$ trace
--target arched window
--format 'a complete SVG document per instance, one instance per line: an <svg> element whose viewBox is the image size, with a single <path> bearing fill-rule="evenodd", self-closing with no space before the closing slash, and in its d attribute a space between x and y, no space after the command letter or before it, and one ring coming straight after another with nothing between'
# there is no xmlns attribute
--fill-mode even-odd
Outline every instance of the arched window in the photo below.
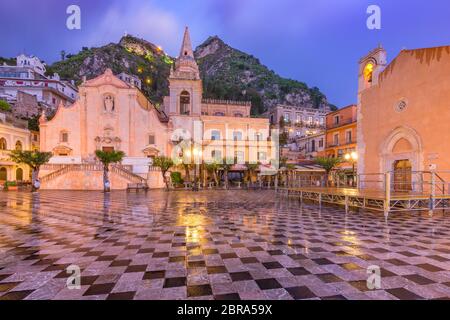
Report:
<svg viewBox="0 0 450 320"><path fill-rule="evenodd" d="M190 95L187 91L183 91L180 96L180 114L185 115L189 115L190 113Z"/></svg>
<svg viewBox="0 0 450 320"><path fill-rule="evenodd" d="M368 62L370 63L367 63L364 69L364 78L368 83L372 83L373 78L374 64L372 62Z"/></svg>
<svg viewBox="0 0 450 320"><path fill-rule="evenodd" d="M23 169L21 168L17 168L16 171L16 181L23 181Z"/></svg>
<svg viewBox="0 0 450 320"><path fill-rule="evenodd" d="M0 138L0 150L7 150L7 143L5 138Z"/></svg>
<svg viewBox="0 0 450 320"><path fill-rule="evenodd" d="M23 149L21 141L17 141L15 145L15 150L20 151L24 150Z"/></svg>
<svg viewBox="0 0 450 320"><path fill-rule="evenodd" d="M1 167L0 170L0 181L6 181L7 179L7 171L5 167Z"/></svg>

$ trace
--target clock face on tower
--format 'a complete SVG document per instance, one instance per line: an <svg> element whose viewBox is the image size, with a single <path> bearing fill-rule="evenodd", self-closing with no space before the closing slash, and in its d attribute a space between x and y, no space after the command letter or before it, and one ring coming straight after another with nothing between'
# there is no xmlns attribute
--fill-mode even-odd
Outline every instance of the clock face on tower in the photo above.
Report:
<svg viewBox="0 0 450 320"><path fill-rule="evenodd" d="M400 112L402 112L406 110L407 109L407 105L408 105L406 100L405 99L401 99L400 101L396 103L395 107L395 111Z"/></svg>

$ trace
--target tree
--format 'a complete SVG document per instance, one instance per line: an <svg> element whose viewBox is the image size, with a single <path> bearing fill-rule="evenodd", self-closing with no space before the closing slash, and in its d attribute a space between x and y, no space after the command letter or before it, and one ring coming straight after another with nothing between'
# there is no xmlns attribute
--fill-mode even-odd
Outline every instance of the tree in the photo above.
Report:
<svg viewBox="0 0 450 320"><path fill-rule="evenodd" d="M31 168L32 174L32 192L36 191L40 186L38 179L40 167L49 161L53 154L50 152L28 151L14 150L9 155L12 161L18 163L22 163L27 165Z"/></svg>
<svg viewBox="0 0 450 320"><path fill-rule="evenodd" d="M11 107L9 103L5 101L0 99L0 110L5 111L11 111Z"/></svg>
<svg viewBox="0 0 450 320"><path fill-rule="evenodd" d="M96 156L103 165L103 174L104 192L110 192L111 188L110 189L109 172L109 165L113 163L116 163L121 162L124 157L125 157L125 153L122 151L108 151L96 150L95 153Z"/></svg>
<svg viewBox="0 0 450 320"><path fill-rule="evenodd" d="M326 184L328 187L329 183L329 175L332 170L340 163L341 163L341 159L332 157L319 157L315 159L315 163L322 167L326 172Z"/></svg>
<svg viewBox="0 0 450 320"><path fill-rule="evenodd" d="M216 184L216 186L219 186L218 174L217 173L220 168L220 165L216 162L215 161L213 162L205 164L207 172L211 175L212 175L213 179Z"/></svg>
<svg viewBox="0 0 450 320"><path fill-rule="evenodd" d="M222 168L225 180L224 179L225 189L228 189L229 182L228 175L229 171L233 165L234 163L234 159L230 158L228 158L223 160L223 164L221 164L221 168Z"/></svg>
<svg viewBox="0 0 450 320"><path fill-rule="evenodd" d="M153 166L158 167L161 169L163 180L166 186L166 189L168 192L169 188L169 183L167 179L166 174L168 172L170 168L174 166L174 163L172 159L164 156L159 156L161 157L155 157L153 160Z"/></svg>
<svg viewBox="0 0 450 320"><path fill-rule="evenodd" d="M254 178L254 174L259 167L259 164L255 163L247 163L246 166L247 168L248 182L253 183L252 178L253 176Z"/></svg>

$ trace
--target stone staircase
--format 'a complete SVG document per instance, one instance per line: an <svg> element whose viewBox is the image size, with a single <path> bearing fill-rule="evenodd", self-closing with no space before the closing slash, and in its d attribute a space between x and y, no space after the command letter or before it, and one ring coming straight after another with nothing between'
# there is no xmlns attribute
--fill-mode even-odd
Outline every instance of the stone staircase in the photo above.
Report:
<svg viewBox="0 0 450 320"><path fill-rule="evenodd" d="M70 172L74 172L78 171L83 172L103 172L103 166L100 164L69 164L65 165L60 165L56 167L56 170L40 178L40 182L44 185ZM142 184L147 186L147 180L144 178L131 172L128 168L121 165L114 164L110 166L110 173L115 174L121 177L127 181L131 184Z"/></svg>

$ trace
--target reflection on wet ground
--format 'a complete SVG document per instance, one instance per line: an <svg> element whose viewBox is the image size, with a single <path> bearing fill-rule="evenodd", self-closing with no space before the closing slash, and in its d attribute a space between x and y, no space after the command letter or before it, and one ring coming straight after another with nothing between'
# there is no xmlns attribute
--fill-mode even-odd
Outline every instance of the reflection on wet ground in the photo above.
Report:
<svg viewBox="0 0 450 320"><path fill-rule="evenodd" d="M279 198L271 191L230 191L176 192L152 191L146 194L115 192L108 194L89 192L44 191L36 194L15 192L1 193L0 198L0 299L438 299L450 297L450 216L439 213L432 217L417 213L392 215L387 221L379 213L355 212L346 215L341 208L317 206ZM81 287L70 291L67 285L66 267L77 264L81 270ZM370 291L367 285L368 267L378 267L381 272L381 288Z"/></svg>

